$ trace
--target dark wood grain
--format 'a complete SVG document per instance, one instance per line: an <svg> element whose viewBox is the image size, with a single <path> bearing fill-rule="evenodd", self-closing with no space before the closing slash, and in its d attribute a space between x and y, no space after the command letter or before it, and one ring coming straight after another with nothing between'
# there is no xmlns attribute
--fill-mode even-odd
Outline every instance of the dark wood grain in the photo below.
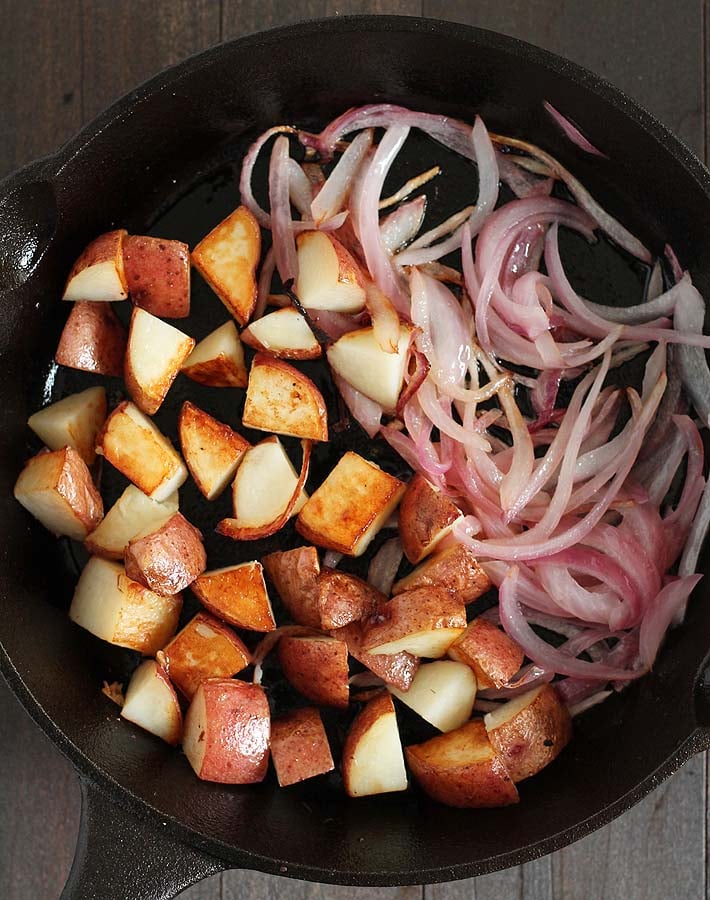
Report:
<svg viewBox="0 0 710 900"><path fill-rule="evenodd" d="M390 0L221 0L61 0L0 0L0 175L57 146L116 97L174 61L218 41L265 27L316 16L373 12L436 16L508 32L567 56L605 76L647 106L698 152L704 153L708 120L704 45L709 39L701 0L607 0L601 7L582 0L506 0ZM696 759L629 813L601 831L552 856L503 873L424 889L427 900L681 900L707 897L706 760ZM4 685L0 685L0 750L4 764L0 777L0 899L5 900L50 900L57 895L70 864L78 824L79 792L70 765L32 723ZM232 872L210 878L181 895L186 900L260 900L286 896L295 900L414 900L422 895L421 888L359 889L306 884L256 873Z"/></svg>

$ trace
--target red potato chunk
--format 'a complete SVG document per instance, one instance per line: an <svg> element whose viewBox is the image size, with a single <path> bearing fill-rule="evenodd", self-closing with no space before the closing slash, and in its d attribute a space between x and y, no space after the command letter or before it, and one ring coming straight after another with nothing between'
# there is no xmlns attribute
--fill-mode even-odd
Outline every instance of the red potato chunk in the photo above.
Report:
<svg viewBox="0 0 710 900"><path fill-rule="evenodd" d="M272 721L271 740L271 754L280 787L285 787L306 780L333 770L334 764L328 741L319 711L312 706L294 711Z"/></svg>
<svg viewBox="0 0 710 900"><path fill-rule="evenodd" d="M188 316L190 311L190 257L188 245L180 241L137 235L129 235L124 239L123 256L127 286L133 303L152 314L162 318L183 318Z"/></svg>

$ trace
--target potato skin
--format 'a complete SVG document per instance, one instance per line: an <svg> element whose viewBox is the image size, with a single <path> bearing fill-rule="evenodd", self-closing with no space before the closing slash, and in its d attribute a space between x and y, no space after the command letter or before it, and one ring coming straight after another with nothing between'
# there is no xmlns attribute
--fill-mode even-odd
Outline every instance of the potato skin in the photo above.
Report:
<svg viewBox="0 0 710 900"><path fill-rule="evenodd" d="M263 557L262 562L268 577L274 585L286 609L296 623L319 629L321 620L318 603L319 593L318 577L320 572L318 553L315 547L302 547L287 551L277 551Z"/></svg>
<svg viewBox="0 0 710 900"><path fill-rule="evenodd" d="M524 651L501 629L481 617L470 622L463 634L453 643L448 652L450 658L470 666L475 673L479 691L494 687L498 688L507 683L519 671L524 659Z"/></svg>
<svg viewBox="0 0 710 900"><path fill-rule="evenodd" d="M538 773L556 758L569 741L573 732L570 715L552 686L545 684L531 703L507 722L488 732L491 743L516 783Z"/></svg>
<svg viewBox="0 0 710 900"><path fill-rule="evenodd" d="M180 241L137 235L129 235L124 239L123 256L127 286L134 304L161 318L184 318L190 314L190 255L188 245Z"/></svg>
<svg viewBox="0 0 710 900"><path fill-rule="evenodd" d="M343 641L327 637L295 637L287 636L280 639L278 646L278 657L285 676L292 686L308 699L319 705L340 708L347 708L349 701L348 666L347 646Z"/></svg>
<svg viewBox="0 0 710 900"><path fill-rule="evenodd" d="M491 582L472 551L462 545L458 544L447 549L436 551L409 574L393 585L393 595L429 586L443 586L465 605L472 602L487 592L491 587Z"/></svg>
<svg viewBox="0 0 710 900"><path fill-rule="evenodd" d="M387 598L368 583L350 574L326 567L324 567L318 580L319 590L318 604L320 613L321 627L325 630L338 629L372 614L380 603L387 603Z"/></svg>
<svg viewBox="0 0 710 900"><path fill-rule="evenodd" d="M353 622L346 626L332 631L333 636L341 640L345 641L349 654L388 684L406 692L409 688L420 664L419 658L407 652L379 655L369 654L362 649L363 631L363 622Z"/></svg>
<svg viewBox="0 0 710 900"><path fill-rule="evenodd" d="M125 552L125 565L128 576L157 593L164 595L172 595L182 590L194 581L206 568L206 556L201 533L178 512L169 519L160 529L146 536L130 541Z"/></svg>
<svg viewBox="0 0 710 900"><path fill-rule="evenodd" d="M55 359L58 364L79 370L109 376L122 377L127 340L126 330L116 315L110 303L104 302L81 301L74 304L63 329L55 355Z"/></svg>
<svg viewBox="0 0 710 900"><path fill-rule="evenodd" d="M436 544L463 514L448 497L433 488L429 482L420 474L415 474L408 486L399 506L399 534L405 556L411 563L416 564L431 552Z"/></svg>
<svg viewBox="0 0 710 900"><path fill-rule="evenodd" d="M290 712L291 713L272 721L271 736L271 753L279 784L282 788L333 770L334 764L328 741L318 709L310 706Z"/></svg>
<svg viewBox="0 0 710 900"><path fill-rule="evenodd" d="M504 764L490 745L483 722L478 718L457 729L417 745L411 745L405 748L405 755L412 774L423 790L433 799L450 806L465 808L480 808L506 806L518 802L519 798L517 790Z"/></svg>

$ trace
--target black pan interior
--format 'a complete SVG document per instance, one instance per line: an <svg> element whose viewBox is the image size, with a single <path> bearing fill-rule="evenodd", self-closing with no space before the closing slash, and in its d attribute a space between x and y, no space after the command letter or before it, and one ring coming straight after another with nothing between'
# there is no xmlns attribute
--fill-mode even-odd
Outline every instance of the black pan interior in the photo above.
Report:
<svg viewBox="0 0 710 900"><path fill-rule="evenodd" d="M492 130L524 137L547 148L578 174L598 199L658 253L669 240L703 293L710 289L710 265L702 253L710 226L708 174L680 144L618 93L572 65L514 41L473 29L400 19L361 19L299 25L219 47L154 80L114 107L0 203L5 239L0 249L0 346L4 367L0 388L3 428L0 437L0 508L5 528L0 571L0 639L11 662L4 668L34 714L88 774L107 784L116 796L150 806L180 834L239 864L326 881L361 883L431 882L499 868L556 847L613 816L684 759L694 745L697 712L692 694L709 645L710 611L702 584L690 608L687 626L672 635L653 675L579 721L575 741L553 766L522 787L520 806L490 811L443 810L415 793L351 801L342 796L335 775L280 791L272 780L252 788L226 787L199 782L182 756L121 721L99 688L103 679L123 678L135 662L131 654L103 644L70 624L65 614L82 554L45 534L11 499L11 488L24 459L36 448L22 422L41 404L99 380L52 367L52 354L67 310L58 300L69 263L90 237L113 226L195 242L239 202L235 174L243 150L257 133L277 121L317 127L353 104L385 100L470 119L477 111ZM620 264L615 251L603 249L579 262L578 271L606 302L635 302L645 273ZM228 497L207 506L189 481L181 492L181 508L207 535L211 566L255 557L268 546L241 547L211 533L216 521L228 512ZM186 396L229 423L238 424L243 392L204 388L179 378L156 421L175 440L175 411ZM195 275L193 316L179 325L198 339L227 318L219 301ZM610 159L587 158L561 137L541 108L545 98L574 119ZM432 221L452 209L452 197L471 175L471 167L446 157L448 167L431 193ZM408 174L445 154L416 139L406 159ZM363 447L362 434L355 429L336 434L335 451ZM103 474L106 498L111 502L124 485L107 466ZM604 290L611 271L624 271L612 301ZM380 448L366 453L396 472L396 462ZM312 482L317 485L328 464L322 452L315 462ZM119 380L109 387L112 401L122 397Z"/></svg>

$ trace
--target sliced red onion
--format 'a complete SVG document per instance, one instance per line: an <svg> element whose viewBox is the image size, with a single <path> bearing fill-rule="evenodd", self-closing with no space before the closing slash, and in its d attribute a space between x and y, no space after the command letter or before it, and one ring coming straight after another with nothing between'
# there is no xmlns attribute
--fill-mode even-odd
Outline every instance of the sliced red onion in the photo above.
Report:
<svg viewBox="0 0 710 900"><path fill-rule="evenodd" d="M637 678L644 674L647 669L643 668L632 670L610 666L597 662L589 662L575 658L555 648L537 636L525 619L517 593L518 577L518 566L511 566L501 586L499 596L499 606L501 623L507 634L521 646L528 658L541 667L564 675L607 682L613 680L629 680Z"/></svg>
<svg viewBox="0 0 710 900"><path fill-rule="evenodd" d="M357 329L363 327L364 321L361 317L329 310L325 310L307 309L307 318L319 329L327 335L330 339L334 341L340 338L344 334Z"/></svg>
<svg viewBox="0 0 710 900"><path fill-rule="evenodd" d="M432 247L435 241L459 231L461 227L470 217L476 206L467 206L451 216L443 222L423 234L411 243L409 247L397 255L396 261L401 265L416 265L426 262L434 261L430 258L431 251L438 252L438 247ZM423 247L426 252L422 255L415 252ZM426 261L422 258L426 256ZM456 249L455 245L452 249Z"/></svg>
<svg viewBox="0 0 710 900"><path fill-rule="evenodd" d="M381 220L380 227L381 236L384 246L388 253L392 254L411 242L420 229L424 218L426 207L426 195L421 195L412 200L402 204L385 218Z"/></svg>
<svg viewBox="0 0 710 900"><path fill-rule="evenodd" d="M659 593L649 607L641 625L639 643L639 660L646 669L650 669L654 662L663 639L672 621L677 618L679 611L684 609L689 595L701 579L702 575L692 575L681 578L671 579Z"/></svg>
<svg viewBox="0 0 710 900"><path fill-rule="evenodd" d="M430 369L429 363L423 353L420 352L414 344L410 348L410 359L406 376L405 377L405 385L400 394L397 405L397 414L402 415L406 406L417 392L429 373ZM412 360L415 365L412 370Z"/></svg>
<svg viewBox="0 0 710 900"><path fill-rule="evenodd" d="M680 345L677 352L677 363L683 386L687 392L701 420L706 423L710 414L710 372L704 350L699 346ZM680 330L702 336L706 307L703 298L690 282L685 274L675 287L682 289L675 308L674 325Z"/></svg>
<svg viewBox="0 0 710 900"><path fill-rule="evenodd" d="M288 138L283 135L277 138L273 147L269 172L269 195L271 210L271 222L276 265L283 284L296 279L298 271L298 265L290 204L290 163Z"/></svg>
<svg viewBox="0 0 710 900"><path fill-rule="evenodd" d="M409 133L409 127L398 126L388 129L351 197L351 208L355 230L362 247L366 263L371 276L384 295L388 297L402 314L408 315L409 300L384 244L380 232L378 206L385 178Z"/></svg>
<svg viewBox="0 0 710 900"><path fill-rule="evenodd" d="M548 175L550 171L536 160L501 152L498 148L496 152L500 178L503 183L507 185L517 198L522 199L540 194L540 190L543 179L535 176L542 173L530 168L527 163L531 162L535 166L541 166Z"/></svg>
<svg viewBox="0 0 710 900"><path fill-rule="evenodd" d="M553 120L574 145L588 153L606 159L607 155L598 150L582 133L576 125L548 102L544 100L543 107Z"/></svg>
<svg viewBox="0 0 710 900"><path fill-rule="evenodd" d="M310 218L310 211L312 195L312 188L311 183L301 167L294 159L289 159L287 164L289 175L289 193L291 202L301 215L301 216Z"/></svg>
<svg viewBox="0 0 710 900"><path fill-rule="evenodd" d="M596 690L588 696L583 697L576 702L568 705L568 710L572 719L589 709L600 704L613 694L613 691L605 690L600 691ZM594 683L598 686L598 682Z"/></svg>
<svg viewBox="0 0 710 900"><path fill-rule="evenodd" d="M275 268L275 258L273 246L271 246L266 253L262 262L257 289L257 301L251 318L255 320L263 316L268 304L272 281Z"/></svg>
<svg viewBox="0 0 710 900"><path fill-rule="evenodd" d="M534 145L517 139L491 134L493 142L523 150L544 163L559 179L563 181L581 208L589 214L601 229L620 246L639 259L650 264L652 256L646 247L620 223L600 206L578 180L554 158Z"/></svg>
<svg viewBox="0 0 710 900"><path fill-rule="evenodd" d="M403 555L402 545L398 536L386 541L372 559L368 571L368 582L376 589L386 596L390 595Z"/></svg>
<svg viewBox="0 0 710 900"><path fill-rule="evenodd" d="M646 302L654 300L664 292L663 269L659 258L654 263L647 283L646 292Z"/></svg>
<svg viewBox="0 0 710 900"><path fill-rule="evenodd" d="M429 444L430 452L426 451L421 445L417 445L411 438L390 426L382 426L380 432L389 445L393 448L412 469L422 474L436 486L442 490L446 490L446 484L443 477L451 466L441 462Z"/></svg>
<svg viewBox="0 0 710 900"><path fill-rule="evenodd" d="M368 283L366 287L366 307L371 319L375 339L382 351L386 353L397 353L400 339L400 319L395 307L375 283Z"/></svg>
<svg viewBox="0 0 710 900"><path fill-rule="evenodd" d="M687 576L695 573L698 563L710 526L710 479L705 485L701 499L681 557L678 571L680 576Z"/></svg>
<svg viewBox="0 0 710 900"><path fill-rule="evenodd" d="M680 281L684 274L684 270L679 261L671 245L667 243L664 247L664 254L670 266L675 282Z"/></svg>
<svg viewBox="0 0 710 900"><path fill-rule="evenodd" d="M361 425L370 438L374 438L379 431L383 410L380 405L357 390L333 370L332 375L337 388L342 398L354 419Z"/></svg>
<svg viewBox="0 0 710 900"><path fill-rule="evenodd" d="M310 214L317 225L331 217L341 210L351 189L356 174L372 145L372 129L367 129L358 134L350 144L341 157L323 186L310 204Z"/></svg>
<svg viewBox="0 0 710 900"><path fill-rule="evenodd" d="M274 134L295 134L297 130L289 126L276 126L265 131L250 147L242 163L240 179L240 189L241 201L253 214L262 227L271 228L271 216L261 208L254 197L251 184L254 166L261 149Z"/></svg>
<svg viewBox="0 0 710 900"><path fill-rule="evenodd" d="M660 317L673 315L678 298L686 289L686 282L689 282L689 277L686 272L681 281L667 291L659 294L643 303L634 306L626 307L607 306L586 300L585 304L592 312L608 321L631 325L637 325L646 323Z"/></svg>
<svg viewBox="0 0 710 900"><path fill-rule="evenodd" d="M324 555L323 560L323 566L328 568L335 569L343 557L343 554L337 551L331 550L327 550Z"/></svg>
<svg viewBox="0 0 710 900"><path fill-rule="evenodd" d="M379 209L382 210L406 200L413 192L426 184L442 172L440 166L435 166L422 173L409 179L393 194L386 198L381 199L379 203Z"/></svg>

